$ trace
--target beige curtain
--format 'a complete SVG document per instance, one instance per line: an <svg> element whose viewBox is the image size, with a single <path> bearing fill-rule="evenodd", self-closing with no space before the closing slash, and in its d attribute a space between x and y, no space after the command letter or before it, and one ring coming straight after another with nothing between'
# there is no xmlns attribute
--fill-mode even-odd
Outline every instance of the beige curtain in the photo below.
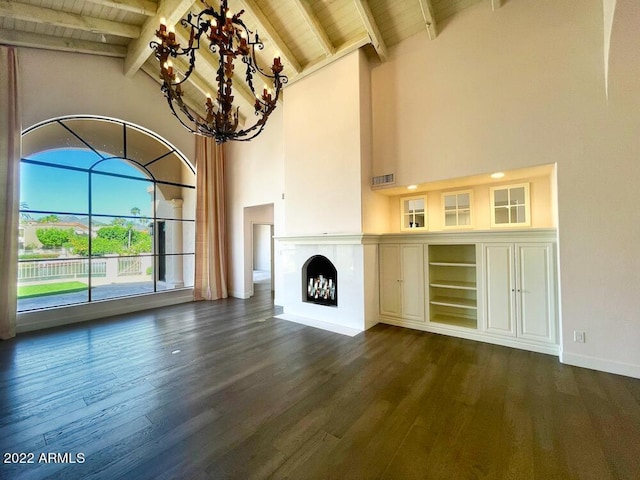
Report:
<svg viewBox="0 0 640 480"><path fill-rule="evenodd" d="M0 219L0 338L9 339L15 335L17 300L17 263L19 212L19 175L21 151L21 123L19 103L19 86L17 53L15 48L0 46L0 210L3 214Z"/></svg>
<svg viewBox="0 0 640 480"><path fill-rule="evenodd" d="M195 275L194 300L214 300L227 297L227 260L224 188L224 160L223 149L221 145L217 145L213 139L196 136L196 165L197 187L196 222Z"/></svg>

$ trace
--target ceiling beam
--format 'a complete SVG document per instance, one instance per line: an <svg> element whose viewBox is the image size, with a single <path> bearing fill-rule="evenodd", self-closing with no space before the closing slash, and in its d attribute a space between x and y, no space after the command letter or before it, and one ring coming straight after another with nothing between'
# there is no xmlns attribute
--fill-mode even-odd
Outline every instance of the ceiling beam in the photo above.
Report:
<svg viewBox="0 0 640 480"><path fill-rule="evenodd" d="M161 18L164 18L167 26L174 26L184 17L193 4L193 0L163 0L159 5L158 10L154 16L147 19L142 28L139 37L130 42L124 64L124 72L126 77L132 77L142 66L152 53L150 42L156 40L155 34L159 27Z"/></svg>
<svg viewBox="0 0 640 480"><path fill-rule="evenodd" d="M157 8L157 3L147 0L85 0L88 2L101 6L112 8L123 11L149 16L155 15Z"/></svg>
<svg viewBox="0 0 640 480"><path fill-rule="evenodd" d="M126 55L126 47L117 45L79 40L75 39L56 37L12 30L0 29L0 44L41 49L99 55L103 56L124 58Z"/></svg>
<svg viewBox="0 0 640 480"><path fill-rule="evenodd" d="M140 34L140 27L107 20L83 16L76 14L47 8L43 8L27 4L2 0L0 3L0 18L6 18L71 29L99 34L105 34L132 39L137 38Z"/></svg>
<svg viewBox="0 0 640 480"><path fill-rule="evenodd" d="M503 0L491 0L492 6L492 10L494 11L501 7L503 2Z"/></svg>
<svg viewBox="0 0 640 480"><path fill-rule="evenodd" d="M297 76L289 79L288 85L290 85L336 61L364 46L370 44L372 39L367 35L363 35L363 36L353 41L344 44L336 49L333 55L316 62L308 64Z"/></svg>
<svg viewBox="0 0 640 480"><path fill-rule="evenodd" d="M331 55L336 51L325 30L320 23L307 0L294 0L295 3L310 29L320 44L326 56Z"/></svg>
<svg viewBox="0 0 640 480"><path fill-rule="evenodd" d="M419 0L419 1L429 38L433 41L437 36L437 26L435 18L433 11L432 0Z"/></svg>
<svg viewBox="0 0 640 480"><path fill-rule="evenodd" d="M285 68L290 67L297 75L302 69L300 64L281 38L276 30L269 21L257 4L255 0L238 0L244 10L254 17L257 24L256 32L259 30L264 32L265 36L269 39L276 49L278 49L283 57Z"/></svg>
<svg viewBox="0 0 640 480"><path fill-rule="evenodd" d="M381 61L385 61L387 57L387 50L381 34L367 1L365 0L354 0L354 3L360 15L366 30L371 40L371 43L376 51Z"/></svg>

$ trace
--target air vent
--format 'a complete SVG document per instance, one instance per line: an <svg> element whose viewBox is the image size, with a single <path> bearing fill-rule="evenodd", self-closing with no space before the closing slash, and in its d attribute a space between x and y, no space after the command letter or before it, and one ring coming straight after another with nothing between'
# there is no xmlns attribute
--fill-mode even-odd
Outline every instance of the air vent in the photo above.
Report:
<svg viewBox="0 0 640 480"><path fill-rule="evenodd" d="M371 183L372 187L380 187L394 184L395 182L394 174L387 174L385 175L378 176L372 177Z"/></svg>

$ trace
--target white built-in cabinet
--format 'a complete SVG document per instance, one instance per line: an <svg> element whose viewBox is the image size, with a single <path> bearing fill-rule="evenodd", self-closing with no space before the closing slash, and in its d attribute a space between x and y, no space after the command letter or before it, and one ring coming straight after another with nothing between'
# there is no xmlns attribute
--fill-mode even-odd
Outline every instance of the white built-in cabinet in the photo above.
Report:
<svg viewBox="0 0 640 480"><path fill-rule="evenodd" d="M556 336L554 262L554 249L551 243L501 243L484 245L486 326L486 331L493 334L506 335L537 343L556 343Z"/></svg>
<svg viewBox="0 0 640 480"><path fill-rule="evenodd" d="M379 250L380 282L380 311L381 315L399 319L404 319L410 322L424 322L424 275L423 271L424 259L424 247L420 244L382 244Z"/></svg>
<svg viewBox="0 0 640 480"><path fill-rule="evenodd" d="M558 334L555 245L556 231L550 229L502 232L487 231L479 232L404 234L381 235L379 247L380 322L385 323L558 355Z"/></svg>

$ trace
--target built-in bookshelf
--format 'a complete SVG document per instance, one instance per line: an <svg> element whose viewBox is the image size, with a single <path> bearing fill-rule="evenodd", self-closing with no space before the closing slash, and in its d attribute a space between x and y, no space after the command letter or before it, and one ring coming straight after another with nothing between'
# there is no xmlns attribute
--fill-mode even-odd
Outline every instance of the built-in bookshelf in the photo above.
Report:
<svg viewBox="0 0 640 480"><path fill-rule="evenodd" d="M429 322L476 329L478 325L477 304L476 244L457 244L455 245L429 245L428 249L429 261Z"/></svg>

